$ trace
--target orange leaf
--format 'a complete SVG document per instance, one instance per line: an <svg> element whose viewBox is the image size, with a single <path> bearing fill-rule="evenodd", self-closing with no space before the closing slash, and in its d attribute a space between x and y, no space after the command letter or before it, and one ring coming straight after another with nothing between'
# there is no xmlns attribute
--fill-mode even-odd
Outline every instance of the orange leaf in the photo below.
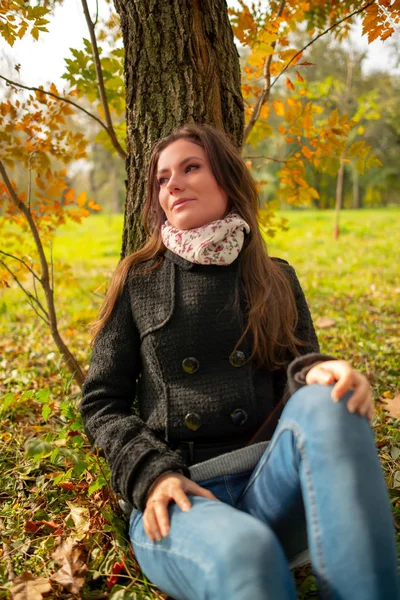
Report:
<svg viewBox="0 0 400 600"><path fill-rule="evenodd" d="M97 211L101 210L101 206L98 204L92 199L88 202L88 208L91 208L93 210L97 210Z"/></svg>
<svg viewBox="0 0 400 600"><path fill-rule="evenodd" d="M305 61L297 64L299 64L299 66L314 66L314 63L309 62Z"/></svg>
<svg viewBox="0 0 400 600"><path fill-rule="evenodd" d="M27 520L24 526L24 530L29 533L36 533L40 528L41 530L41 525L30 520Z"/></svg>
<svg viewBox="0 0 400 600"><path fill-rule="evenodd" d="M304 78L302 77L298 71L296 71L296 76L298 81L300 82L304 82Z"/></svg>
<svg viewBox="0 0 400 600"><path fill-rule="evenodd" d="M82 192L77 198L76 200L77 204L79 207L83 207L85 204L87 199L86 194L86 192Z"/></svg>
<svg viewBox="0 0 400 600"><path fill-rule="evenodd" d="M268 119L269 115L270 109L268 104L264 104L261 108L259 118Z"/></svg>
<svg viewBox="0 0 400 600"><path fill-rule="evenodd" d="M295 88L291 80L287 77L286 80L286 87L294 92Z"/></svg>
<svg viewBox="0 0 400 600"><path fill-rule="evenodd" d="M109 592L115 584L116 584L118 580L118 576L124 568L124 561L114 563L112 569L112 574L114 575L110 575L107 579L107 586Z"/></svg>
<svg viewBox="0 0 400 600"><path fill-rule="evenodd" d="M303 146L302 149L302 153L307 159L311 159L314 153L307 147L309 146Z"/></svg>
<svg viewBox="0 0 400 600"><path fill-rule="evenodd" d="M60 482L58 485L64 489L69 490L75 490L76 488L75 484L74 484L71 482Z"/></svg>
<svg viewBox="0 0 400 600"><path fill-rule="evenodd" d="M64 196L65 201L66 199L66 203L69 203L73 201L74 197L74 189L72 188L71 187L65 195Z"/></svg>

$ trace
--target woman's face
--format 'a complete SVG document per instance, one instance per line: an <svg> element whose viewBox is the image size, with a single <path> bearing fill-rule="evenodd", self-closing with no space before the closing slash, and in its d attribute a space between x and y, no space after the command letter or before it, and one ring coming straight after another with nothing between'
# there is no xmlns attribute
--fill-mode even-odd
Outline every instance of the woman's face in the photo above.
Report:
<svg viewBox="0 0 400 600"><path fill-rule="evenodd" d="M202 147L183 138L172 143L161 152L158 161L156 176L160 186L159 193L159 202L170 224L178 229L185 230L200 227L215 220L223 218L229 212L228 208L229 204L227 194L218 184L213 174L206 154Z"/></svg>

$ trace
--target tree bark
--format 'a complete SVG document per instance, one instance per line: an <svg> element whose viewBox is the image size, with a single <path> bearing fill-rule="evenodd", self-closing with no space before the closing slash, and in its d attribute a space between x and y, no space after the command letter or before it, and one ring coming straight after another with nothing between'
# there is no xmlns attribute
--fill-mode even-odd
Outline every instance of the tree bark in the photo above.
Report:
<svg viewBox="0 0 400 600"><path fill-rule="evenodd" d="M360 209L361 207L361 202L359 186L359 175L355 167L353 165L353 208L356 209Z"/></svg>
<svg viewBox="0 0 400 600"><path fill-rule="evenodd" d="M335 221L333 237L337 240L340 233L340 227L339 223L341 210L343 202L342 198L343 194L344 166L344 162L341 162L337 177L335 210ZM346 109L349 105L351 89L353 69L353 53L350 53L348 57L347 66L347 78L344 96L342 102L343 110L346 111Z"/></svg>
<svg viewBox="0 0 400 600"><path fill-rule="evenodd" d="M339 236L340 226L339 221L340 217L340 213L342 206L343 185L344 173L344 164L343 161L340 165L339 171L337 177L336 195L335 212L334 238L336 240Z"/></svg>
<svg viewBox="0 0 400 600"><path fill-rule="evenodd" d="M124 227L121 258L138 249L143 243L145 238L141 223L141 210L145 195L145 179L152 145L159 138L169 134L176 127L189 122L207 123L223 129L233 135L238 145L242 146L244 123L244 109L241 91L241 76L239 58L228 16L226 0L166 0L160 3L153 0L114 0L116 9L120 16L125 52L126 114L127 129L126 196Z"/></svg>

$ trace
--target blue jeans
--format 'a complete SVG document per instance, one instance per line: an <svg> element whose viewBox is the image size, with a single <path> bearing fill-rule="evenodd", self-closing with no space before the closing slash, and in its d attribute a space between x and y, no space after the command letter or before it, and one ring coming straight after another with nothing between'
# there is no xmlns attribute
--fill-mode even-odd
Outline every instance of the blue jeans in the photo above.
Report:
<svg viewBox="0 0 400 600"><path fill-rule="evenodd" d="M337 404L329 398L333 386L314 384L301 388L288 401L272 439L253 471L218 477L198 483L213 492L221 502L191 495L192 508L185 513L173 502L169 505L170 531L160 542L150 542L144 531L141 511L134 509L131 516L129 534L136 558L146 576L161 590L177 600L293 600L297 599L294 578L289 566L290 559L308 547L321 598L327 600L400 600L400 591L393 520L386 487L368 418L346 410L351 391Z"/></svg>

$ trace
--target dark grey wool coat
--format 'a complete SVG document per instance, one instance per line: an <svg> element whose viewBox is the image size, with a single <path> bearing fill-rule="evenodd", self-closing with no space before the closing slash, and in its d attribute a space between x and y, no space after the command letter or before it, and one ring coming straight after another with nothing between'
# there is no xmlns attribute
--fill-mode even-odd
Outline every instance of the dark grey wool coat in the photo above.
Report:
<svg viewBox="0 0 400 600"><path fill-rule="evenodd" d="M244 328L244 306L241 298L238 311L234 309L235 290L239 290L240 257L228 266L196 265L167 249L162 264L146 275L136 265L131 269L121 294L108 321L95 340L88 374L84 383L80 410L88 437L92 445L103 450L111 469L113 489L135 507L144 510L147 492L156 478L167 470L179 470L190 478L190 473L182 454L174 449L181 440L212 444L224 442L231 449L246 446L287 390L292 393L303 384L306 371L315 363L330 358L319 354L319 346L304 295L294 270L287 262L276 258L291 281L300 315L296 335L307 343L299 349L302 355L290 363L288 370L255 369L253 361L245 362L251 351L250 335L241 346L238 353L231 354ZM132 405L136 395L140 417L132 413Z"/></svg>

